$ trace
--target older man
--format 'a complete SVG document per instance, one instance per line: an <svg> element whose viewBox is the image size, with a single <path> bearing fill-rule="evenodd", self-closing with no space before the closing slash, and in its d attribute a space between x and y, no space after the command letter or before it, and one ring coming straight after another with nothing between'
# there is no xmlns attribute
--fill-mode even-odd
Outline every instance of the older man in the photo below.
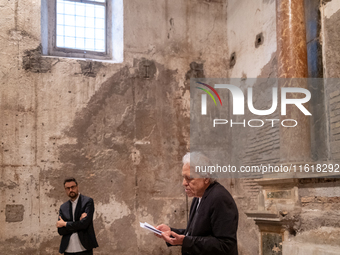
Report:
<svg viewBox="0 0 340 255"><path fill-rule="evenodd" d="M183 167L182 171L183 181L183 186L188 197L194 197L191 206L189 220L186 229L175 229L163 224L155 227L163 232L162 238L167 242L168 246L175 245L182 245L182 255L193 255L197 254L204 255L219 255L225 254L238 255L237 244L238 211L235 203L229 192L220 184L207 176L200 176L194 179L193 173L196 166L207 165L209 160L202 154L198 152L187 153L183 158ZM192 168L192 172L190 176L190 165Z"/></svg>

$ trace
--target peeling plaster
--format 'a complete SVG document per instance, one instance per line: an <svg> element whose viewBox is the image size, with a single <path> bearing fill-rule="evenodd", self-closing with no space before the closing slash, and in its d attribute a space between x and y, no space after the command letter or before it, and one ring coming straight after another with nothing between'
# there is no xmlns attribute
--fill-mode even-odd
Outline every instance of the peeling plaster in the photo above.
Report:
<svg viewBox="0 0 340 255"><path fill-rule="evenodd" d="M131 211L127 205L123 202L118 202L113 194L109 199L109 203L105 204L101 203L103 202L96 203L95 212L95 220L99 218L101 218L105 228L109 228L114 222L115 220L120 219L131 214Z"/></svg>
<svg viewBox="0 0 340 255"><path fill-rule="evenodd" d="M328 2L325 6L321 7L324 9L323 15L324 13L325 18L332 18L330 17L334 15L334 14L340 10L340 1L334 0L330 2Z"/></svg>
<svg viewBox="0 0 340 255"><path fill-rule="evenodd" d="M9 189L13 189L19 186L17 183L10 181L9 182L8 184L7 184L2 181L0 181L0 189L3 188L7 189L7 188Z"/></svg>
<svg viewBox="0 0 340 255"><path fill-rule="evenodd" d="M84 61L78 60L80 61L76 61L80 64L81 71L80 75L81 74L85 76L94 78L96 77L98 72L100 72L100 71L104 66L101 62L97 61ZM80 73L75 73L75 75L78 75Z"/></svg>
<svg viewBox="0 0 340 255"><path fill-rule="evenodd" d="M23 69L34 73L46 73L50 71L52 67L53 58L42 57L42 47L40 44L36 49L30 50L26 50L24 53L22 64Z"/></svg>

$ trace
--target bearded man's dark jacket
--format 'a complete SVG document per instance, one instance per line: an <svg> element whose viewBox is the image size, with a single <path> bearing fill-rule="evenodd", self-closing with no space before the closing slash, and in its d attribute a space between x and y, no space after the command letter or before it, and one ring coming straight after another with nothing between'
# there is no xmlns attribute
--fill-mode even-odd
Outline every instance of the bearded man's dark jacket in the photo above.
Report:
<svg viewBox="0 0 340 255"><path fill-rule="evenodd" d="M98 247L93 225L94 203L92 198L79 194L79 197L75 212L75 221L73 221L72 204L70 200L61 205L59 212L59 216L67 223L66 227L58 228L58 232L62 237L59 252L64 253L67 248L69 243L70 237L74 232L77 232L82 245L86 250L90 250L94 248ZM84 212L88 215L81 220L79 219Z"/></svg>

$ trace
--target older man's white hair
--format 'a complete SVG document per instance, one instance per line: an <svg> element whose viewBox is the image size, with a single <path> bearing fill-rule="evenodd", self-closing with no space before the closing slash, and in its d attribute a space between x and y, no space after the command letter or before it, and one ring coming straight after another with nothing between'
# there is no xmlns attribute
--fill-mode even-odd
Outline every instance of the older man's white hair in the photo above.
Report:
<svg viewBox="0 0 340 255"><path fill-rule="evenodd" d="M200 152L189 152L184 155L182 160L183 164L183 165L190 164L190 169L195 169L196 166L204 167L205 165L206 167L211 166L211 164L210 159L202 153ZM215 182L215 179L211 177L210 173L208 172L201 172L197 174L199 174L200 178L209 178L210 182L211 183Z"/></svg>

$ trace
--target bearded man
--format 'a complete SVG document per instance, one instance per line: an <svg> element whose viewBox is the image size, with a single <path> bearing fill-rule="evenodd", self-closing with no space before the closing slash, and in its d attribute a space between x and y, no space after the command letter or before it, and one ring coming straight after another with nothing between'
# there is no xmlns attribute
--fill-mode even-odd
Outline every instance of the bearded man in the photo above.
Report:
<svg viewBox="0 0 340 255"><path fill-rule="evenodd" d="M59 233L62 237L59 252L68 255L93 255L93 248L98 247L93 225L94 203L92 198L83 195L79 193L79 189L77 181L73 178L69 178L64 181L65 191L70 200L61 205L59 212L59 219L56 224Z"/></svg>

